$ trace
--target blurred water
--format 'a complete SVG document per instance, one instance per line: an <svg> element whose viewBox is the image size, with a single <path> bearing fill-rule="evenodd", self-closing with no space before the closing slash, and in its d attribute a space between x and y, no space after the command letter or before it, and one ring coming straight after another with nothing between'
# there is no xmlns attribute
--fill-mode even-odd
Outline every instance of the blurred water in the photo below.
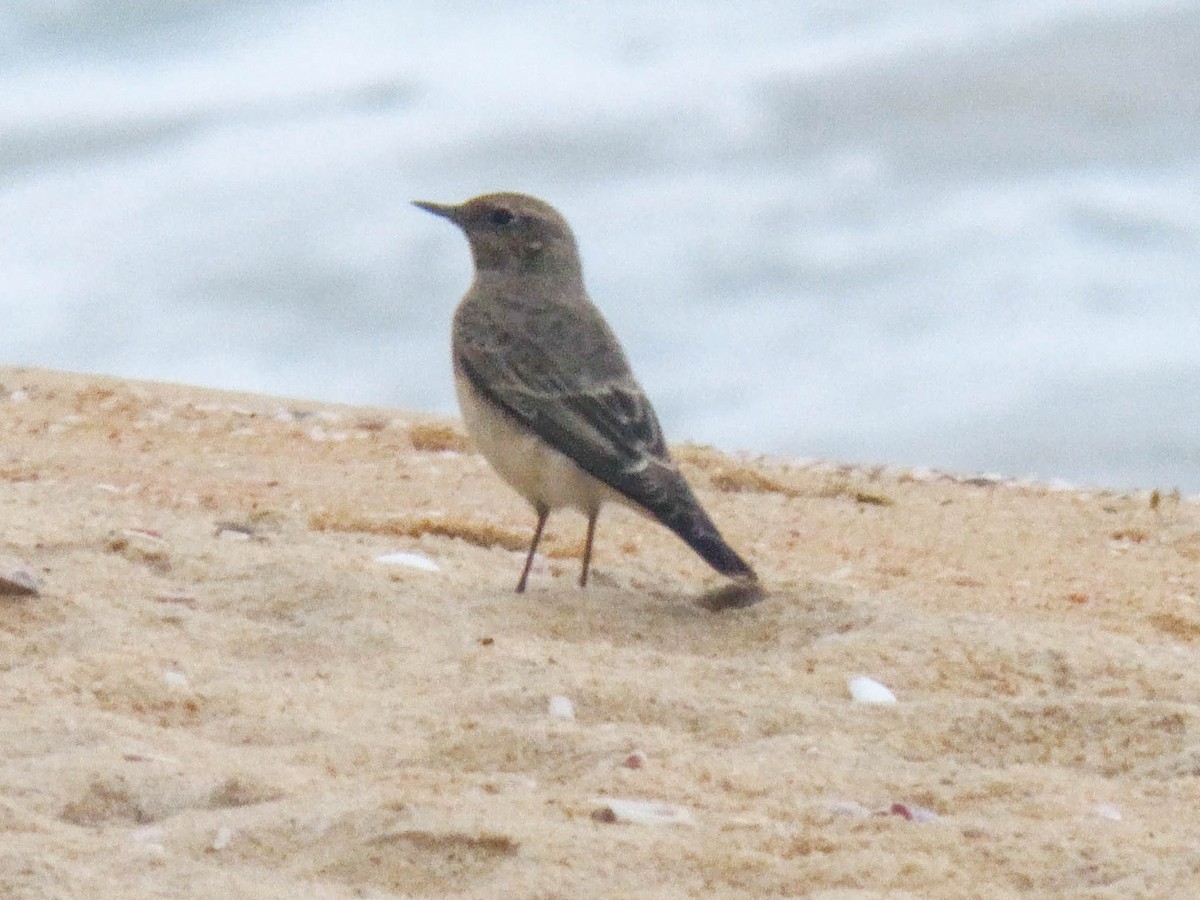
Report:
<svg viewBox="0 0 1200 900"><path fill-rule="evenodd" d="M576 226L590 289L624 340L672 440L695 439L733 449L1002 472L1109 485L1200 489L1200 5L1139 0L1116 2L780 2L649 4L294 2L8 0L0 5L0 360L294 395L453 412L447 338L452 307L470 279L466 244L452 228L406 205L413 198L455 201L498 188L530 191L555 203Z"/></svg>

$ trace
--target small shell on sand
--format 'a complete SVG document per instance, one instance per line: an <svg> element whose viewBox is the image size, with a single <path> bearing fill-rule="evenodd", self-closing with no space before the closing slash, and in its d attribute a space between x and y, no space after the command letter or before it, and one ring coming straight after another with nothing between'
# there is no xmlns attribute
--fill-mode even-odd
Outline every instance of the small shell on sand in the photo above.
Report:
<svg viewBox="0 0 1200 900"><path fill-rule="evenodd" d="M679 806L663 802L613 798L596 798L596 802L602 804L591 814L594 821L611 824L632 824L654 826L681 825L693 825L694 821L689 811Z"/></svg>
<svg viewBox="0 0 1200 900"><path fill-rule="evenodd" d="M152 529L137 527L122 529L122 535L128 540L159 548L167 546L167 541L163 538L162 534Z"/></svg>
<svg viewBox="0 0 1200 900"><path fill-rule="evenodd" d="M848 680L848 688L854 701L866 703L896 703L897 699L893 692L881 683L871 678L864 676L858 676Z"/></svg>
<svg viewBox="0 0 1200 900"><path fill-rule="evenodd" d="M165 854L164 842L165 834L163 827L151 825L133 830L129 836L134 845L144 852L157 856L161 856Z"/></svg>
<svg viewBox="0 0 1200 900"><path fill-rule="evenodd" d="M897 816L906 820L921 823L935 822L938 818L937 813L930 809L912 804L897 802L891 805L889 809L882 811L878 814Z"/></svg>
<svg viewBox="0 0 1200 900"><path fill-rule="evenodd" d="M32 573L25 569L16 568L14 569L0 569L0 595L11 596L29 596L38 594L38 584Z"/></svg>
<svg viewBox="0 0 1200 900"><path fill-rule="evenodd" d="M228 826L219 826L210 847L211 851L220 851L228 847L232 839L233 834L232 829Z"/></svg>
<svg viewBox="0 0 1200 900"><path fill-rule="evenodd" d="M400 565L428 572L440 572L439 566L423 554L410 552L396 552L375 557L376 562L388 565Z"/></svg>
<svg viewBox="0 0 1200 900"><path fill-rule="evenodd" d="M229 540L266 542L267 538L259 533L257 528L250 523L227 522L217 522L214 533L215 537Z"/></svg>
<svg viewBox="0 0 1200 900"><path fill-rule="evenodd" d="M561 695L550 696L548 703L548 713L552 717L574 720L575 714L572 702L568 697Z"/></svg>
<svg viewBox="0 0 1200 900"><path fill-rule="evenodd" d="M179 765L179 760L175 757L145 752L134 751L130 751L122 754L122 758L128 762L145 763L161 763L175 766Z"/></svg>
<svg viewBox="0 0 1200 900"><path fill-rule="evenodd" d="M645 753L639 750L636 750L631 753L622 761L621 766L625 768L637 770L645 767L648 763L648 759Z"/></svg>

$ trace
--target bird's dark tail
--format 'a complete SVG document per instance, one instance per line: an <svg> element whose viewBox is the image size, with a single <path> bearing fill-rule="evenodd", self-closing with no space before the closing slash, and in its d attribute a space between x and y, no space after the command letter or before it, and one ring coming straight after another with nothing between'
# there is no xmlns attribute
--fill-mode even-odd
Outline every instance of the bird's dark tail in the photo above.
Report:
<svg viewBox="0 0 1200 900"><path fill-rule="evenodd" d="M718 572L732 579L753 581L757 581L757 574L749 564L730 547L714 528L710 533L694 534L689 535L680 531L676 532L690 547Z"/></svg>
<svg viewBox="0 0 1200 900"><path fill-rule="evenodd" d="M674 492L671 503L665 503L656 509L648 508L661 522L678 536L714 569L723 575L732 579L747 581L757 581L757 574L749 564L727 543L682 478L678 478L683 488Z"/></svg>

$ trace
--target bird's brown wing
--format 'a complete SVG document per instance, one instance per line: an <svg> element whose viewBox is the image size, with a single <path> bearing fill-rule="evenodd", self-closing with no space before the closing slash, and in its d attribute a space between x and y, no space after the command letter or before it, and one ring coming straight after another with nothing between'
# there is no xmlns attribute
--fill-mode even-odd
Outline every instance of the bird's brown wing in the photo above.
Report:
<svg viewBox="0 0 1200 900"><path fill-rule="evenodd" d="M732 577L753 577L751 568L725 543L669 455L656 414L607 328L601 324L605 340L588 342L586 331L577 347L568 353L530 330L502 332L492 322L487 329L460 329L455 340L456 363L477 391L587 472L646 510L683 539L716 569ZM595 320L583 324L594 328Z"/></svg>

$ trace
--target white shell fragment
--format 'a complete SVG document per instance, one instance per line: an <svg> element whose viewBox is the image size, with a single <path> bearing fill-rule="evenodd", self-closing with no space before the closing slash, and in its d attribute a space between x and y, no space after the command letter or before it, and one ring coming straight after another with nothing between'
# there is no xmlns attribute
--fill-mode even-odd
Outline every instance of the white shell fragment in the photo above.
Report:
<svg viewBox="0 0 1200 900"><path fill-rule="evenodd" d="M220 826L217 831L213 840L210 846L212 851L220 851L228 847L232 839L233 833L231 828L227 826Z"/></svg>
<svg viewBox="0 0 1200 900"><path fill-rule="evenodd" d="M376 562L388 565L398 565L429 572L440 572L439 566L423 554L411 552L396 552L375 557Z"/></svg>
<svg viewBox="0 0 1200 900"><path fill-rule="evenodd" d="M870 703L896 703L897 699L893 692L881 683L869 677L863 676L858 676L848 680L848 686L852 699L857 702Z"/></svg>
<svg viewBox="0 0 1200 900"><path fill-rule="evenodd" d="M130 833L130 838L133 844L145 852L157 856L165 855L165 848L164 844L165 832L161 826L147 826L135 830Z"/></svg>
<svg viewBox="0 0 1200 900"><path fill-rule="evenodd" d="M175 757L133 750L123 754L122 757L126 762L147 763L161 763L171 765L179 765L179 760Z"/></svg>
<svg viewBox="0 0 1200 900"><path fill-rule="evenodd" d="M1121 821L1123 817L1121 810L1113 804L1105 803L1095 805L1092 809L1093 813L1098 817L1114 821Z"/></svg>
<svg viewBox="0 0 1200 900"><path fill-rule="evenodd" d="M122 531L123 536L133 542L146 546L156 548L162 548L168 546L168 542L158 533L152 530L143 528L127 528Z"/></svg>
<svg viewBox="0 0 1200 900"><path fill-rule="evenodd" d="M175 689L180 689L187 688L189 684L187 677L181 672L174 670L166 670L163 674L164 683L170 688Z"/></svg>
<svg viewBox="0 0 1200 900"><path fill-rule="evenodd" d="M906 820L922 824L938 821L938 815L934 810L908 803L895 802L886 810L879 811L882 813L900 817Z"/></svg>
<svg viewBox="0 0 1200 900"><path fill-rule="evenodd" d="M677 805L662 802L613 798L595 798L600 805L591 815L595 821L614 824L631 824L653 826L693 825L694 821L689 811Z"/></svg>
<svg viewBox="0 0 1200 900"><path fill-rule="evenodd" d="M574 720L575 714L572 702L568 697L561 695L550 696L548 703L548 712L550 716L560 718Z"/></svg>

